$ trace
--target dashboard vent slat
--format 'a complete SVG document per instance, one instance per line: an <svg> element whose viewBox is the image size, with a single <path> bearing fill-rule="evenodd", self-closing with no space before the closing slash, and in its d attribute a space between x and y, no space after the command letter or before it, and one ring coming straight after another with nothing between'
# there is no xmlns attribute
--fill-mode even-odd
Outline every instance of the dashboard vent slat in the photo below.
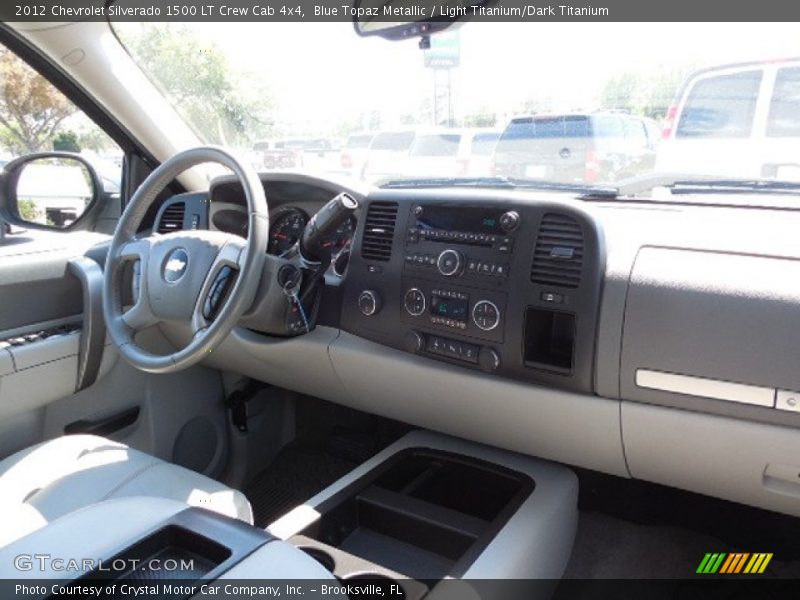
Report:
<svg viewBox="0 0 800 600"><path fill-rule="evenodd" d="M583 234L580 224L569 216L553 213L546 213L542 220L536 242L530 275L531 282L568 288L577 288L580 283L583 264L584 243Z"/></svg>
<svg viewBox="0 0 800 600"><path fill-rule="evenodd" d="M175 202L166 207L159 222L157 231L163 234L184 229L184 218L186 207L184 202Z"/></svg>
<svg viewBox="0 0 800 600"><path fill-rule="evenodd" d="M361 254L364 259L387 262L391 257L398 208L398 204L393 202L372 202L369 206L365 222L364 234L361 247Z"/></svg>

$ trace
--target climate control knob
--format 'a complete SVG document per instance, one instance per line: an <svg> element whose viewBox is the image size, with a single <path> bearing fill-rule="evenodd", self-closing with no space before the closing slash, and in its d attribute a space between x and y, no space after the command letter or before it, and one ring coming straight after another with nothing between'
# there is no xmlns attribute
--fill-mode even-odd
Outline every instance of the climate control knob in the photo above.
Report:
<svg viewBox="0 0 800 600"><path fill-rule="evenodd" d="M445 249L439 256L437 260L437 267L440 273L445 276L453 276L460 275L464 267L464 255L456 249Z"/></svg>
<svg viewBox="0 0 800 600"><path fill-rule="evenodd" d="M497 306L493 302L486 300L481 300L474 305L472 312L473 323L482 330L487 331L495 329L498 325L500 321L500 311Z"/></svg>
<svg viewBox="0 0 800 600"><path fill-rule="evenodd" d="M404 297L404 308L409 315L416 317L422 315L426 307L426 301L424 293L419 288L410 288L406 293Z"/></svg>
<svg viewBox="0 0 800 600"><path fill-rule="evenodd" d="M366 316L371 316L377 314L380 310L382 305L379 294L372 290L366 290L361 292L358 298L358 306L360 311Z"/></svg>

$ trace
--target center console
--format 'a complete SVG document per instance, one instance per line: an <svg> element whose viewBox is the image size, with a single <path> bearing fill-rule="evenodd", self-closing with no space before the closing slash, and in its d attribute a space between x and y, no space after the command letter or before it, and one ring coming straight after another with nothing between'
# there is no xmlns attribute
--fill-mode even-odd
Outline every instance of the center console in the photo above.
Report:
<svg viewBox="0 0 800 600"><path fill-rule="evenodd" d="M417 431L409 434L313 498L272 524L267 531L303 550L343 581L370 580L401 587L404 598L420 598L432 592L443 580L559 579L569 559L577 523L577 478L565 467L430 432Z"/></svg>
<svg viewBox="0 0 800 600"><path fill-rule="evenodd" d="M575 205L484 194L467 196L439 192L383 190L370 195L354 247L346 284L341 324L345 330L368 339L430 358L494 374L590 391L597 312L605 258L598 226L590 215Z"/></svg>

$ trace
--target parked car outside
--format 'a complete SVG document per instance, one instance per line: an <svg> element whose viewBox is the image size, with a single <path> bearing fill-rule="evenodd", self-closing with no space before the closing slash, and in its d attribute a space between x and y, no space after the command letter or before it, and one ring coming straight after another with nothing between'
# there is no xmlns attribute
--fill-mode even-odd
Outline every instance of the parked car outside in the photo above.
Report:
<svg viewBox="0 0 800 600"><path fill-rule="evenodd" d="M497 130L443 128L419 132L410 148L402 170L405 177L445 177L488 176L490 169L490 158L500 134Z"/></svg>
<svg viewBox="0 0 800 600"><path fill-rule="evenodd" d="M275 139L273 140L261 140L254 143L253 147L253 151L255 155L255 166L258 168L271 169L288 169L302 167L302 154L301 150L291 145L289 141L281 139Z"/></svg>
<svg viewBox="0 0 800 600"><path fill-rule="evenodd" d="M373 183L379 183L393 178L403 174L402 167L411 146L416 136L415 130L410 129L378 132L373 138L368 149L367 157L361 172L361 179Z"/></svg>
<svg viewBox="0 0 800 600"><path fill-rule="evenodd" d="M506 127L497 143L494 158L494 173L499 176L524 179L539 179L567 183L609 182L637 175L652 170L655 163L656 133L648 119L623 113L605 112L558 114L540 114L513 118Z"/></svg>
<svg viewBox="0 0 800 600"><path fill-rule="evenodd" d="M745 63L707 68L691 74L679 89L667 115L655 168L660 172L701 174L722 177L772 177L782 179L800 180L800 59Z"/></svg>
<svg viewBox="0 0 800 600"><path fill-rule="evenodd" d="M340 162L341 170L346 174L352 176L361 174L363 170L367 157L370 144L375 134L371 132L360 132L349 135L340 151Z"/></svg>

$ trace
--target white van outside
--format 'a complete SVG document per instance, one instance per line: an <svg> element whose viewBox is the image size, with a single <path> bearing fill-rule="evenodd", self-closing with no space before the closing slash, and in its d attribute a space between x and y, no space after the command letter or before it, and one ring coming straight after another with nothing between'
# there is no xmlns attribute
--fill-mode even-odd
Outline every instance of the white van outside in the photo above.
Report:
<svg viewBox="0 0 800 600"><path fill-rule="evenodd" d="M665 173L689 173L724 178L770 178L800 180L800 58L788 60L746 63L708 68L694 73L682 85L669 109L656 160L656 170Z"/></svg>

